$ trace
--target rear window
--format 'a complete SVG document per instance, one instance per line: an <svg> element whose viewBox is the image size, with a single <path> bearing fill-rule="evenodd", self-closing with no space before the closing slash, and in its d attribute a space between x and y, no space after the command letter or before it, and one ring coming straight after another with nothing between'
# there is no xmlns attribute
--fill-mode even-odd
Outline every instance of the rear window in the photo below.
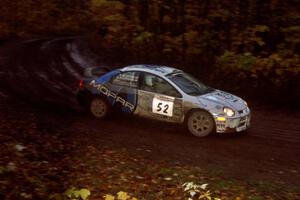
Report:
<svg viewBox="0 0 300 200"><path fill-rule="evenodd" d="M112 79L112 84L118 85L122 86L131 87L137 88L138 86L138 72L125 72L123 73L122 73L118 75Z"/></svg>

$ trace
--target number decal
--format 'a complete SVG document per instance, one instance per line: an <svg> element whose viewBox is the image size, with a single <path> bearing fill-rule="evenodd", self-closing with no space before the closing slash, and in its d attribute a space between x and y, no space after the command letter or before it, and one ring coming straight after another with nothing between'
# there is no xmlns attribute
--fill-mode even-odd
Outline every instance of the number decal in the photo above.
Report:
<svg viewBox="0 0 300 200"><path fill-rule="evenodd" d="M172 117L173 116L173 112L174 98L172 98L161 96L157 96L159 97L154 97L152 104L152 112L155 113Z"/></svg>
<svg viewBox="0 0 300 200"><path fill-rule="evenodd" d="M165 104L164 107L165 108L163 112L167 114L168 112L169 105L167 104Z"/></svg>
<svg viewBox="0 0 300 200"><path fill-rule="evenodd" d="M161 111L162 108L161 107L162 103L160 101L157 105L157 111L156 109L157 112Z"/></svg>

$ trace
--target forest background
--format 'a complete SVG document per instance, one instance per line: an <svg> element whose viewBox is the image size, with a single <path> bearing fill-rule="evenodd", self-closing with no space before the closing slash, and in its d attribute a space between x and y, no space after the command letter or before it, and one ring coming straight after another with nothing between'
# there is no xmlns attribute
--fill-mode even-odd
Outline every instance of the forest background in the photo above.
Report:
<svg viewBox="0 0 300 200"><path fill-rule="evenodd" d="M300 100L300 62L299 58L300 42L300 0L294 0L163 0L24 0L20 1L0 0L0 44L4 42L22 38L56 37L74 35L82 35L87 36L90 46L103 58L103 62L112 65L120 65L140 63L165 64L183 69L213 86L251 98L255 101L271 102L286 105L296 105Z"/></svg>

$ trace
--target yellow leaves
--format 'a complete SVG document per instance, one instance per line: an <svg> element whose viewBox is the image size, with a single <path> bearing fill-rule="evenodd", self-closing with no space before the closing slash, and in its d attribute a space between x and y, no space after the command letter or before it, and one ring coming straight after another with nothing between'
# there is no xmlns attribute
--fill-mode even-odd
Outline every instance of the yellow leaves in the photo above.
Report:
<svg viewBox="0 0 300 200"><path fill-rule="evenodd" d="M286 79L293 75L297 76L300 71L299 63L299 59L295 56L292 58L286 58L282 55L278 53L271 54L269 57L259 57L255 56L250 53L236 54L232 52L226 51L223 55L219 57L217 61L218 65L217 72L224 74L234 74L237 79L241 80L249 78L258 79L262 77L262 76L267 77L274 82L273 80L278 80L280 81Z"/></svg>
<svg viewBox="0 0 300 200"><path fill-rule="evenodd" d="M253 25L255 26L250 26L245 29L246 30L241 31L237 29L233 29L232 31L234 34L233 38L232 39L232 45L236 50L242 48L247 51L253 51L256 45L257 46L263 46L266 44L264 40L259 33L269 32L270 30L268 26L264 25Z"/></svg>
<svg viewBox="0 0 300 200"><path fill-rule="evenodd" d="M121 191L117 193L117 199L120 200L127 200L131 197L125 192Z"/></svg>
<svg viewBox="0 0 300 200"><path fill-rule="evenodd" d="M50 195L48 199L51 200L64 200L64 196L61 194L56 193L51 195Z"/></svg>
<svg viewBox="0 0 300 200"><path fill-rule="evenodd" d="M282 28L282 30L285 35L285 41L290 42L288 43L296 44L300 42L299 36L300 32L300 26L298 25L294 26L291 26L286 28Z"/></svg>
<svg viewBox="0 0 300 200"><path fill-rule="evenodd" d="M255 25L253 29L255 32L266 32L270 31L269 27L265 25Z"/></svg>
<svg viewBox="0 0 300 200"><path fill-rule="evenodd" d="M99 0L92 0L89 5L89 6L91 13L90 13L92 20L98 23L106 23L110 25L120 24L125 21L125 16L120 14L123 10L124 9L124 5L123 3L119 1ZM101 15L98 14L101 13Z"/></svg>
<svg viewBox="0 0 300 200"><path fill-rule="evenodd" d="M91 194L89 190L85 189L82 189L78 192L80 193L80 197L84 200L88 198L90 195Z"/></svg>
<svg viewBox="0 0 300 200"><path fill-rule="evenodd" d="M104 196L104 200L115 200L115 197L109 194L108 194Z"/></svg>
<svg viewBox="0 0 300 200"><path fill-rule="evenodd" d="M91 5L93 5L93 7L99 7L106 3L106 0L91 0Z"/></svg>
<svg viewBox="0 0 300 200"><path fill-rule="evenodd" d="M200 37L199 33L197 31L191 30L185 33L184 34L184 40L187 46L186 51L187 54L194 55L200 55L204 48L205 49L207 44L206 39L204 39L207 35ZM182 36L179 37L180 44L182 47Z"/></svg>
<svg viewBox="0 0 300 200"><path fill-rule="evenodd" d="M200 185L196 184L193 182L187 182L182 185L183 189L184 192L186 197L190 200L194 199L195 197L198 199L210 200L215 199L213 200L218 200L218 198L217 197L213 197L212 193L207 189L208 184L204 184Z"/></svg>
<svg viewBox="0 0 300 200"><path fill-rule="evenodd" d="M123 191L119 191L121 192L118 192L116 197L112 195L108 194L104 196L104 200L138 200L137 198L133 197L132 197L127 193Z"/></svg>
<svg viewBox="0 0 300 200"><path fill-rule="evenodd" d="M285 55L278 53L274 53L267 57L262 57L256 56L249 54L236 54L232 52L226 52L218 58L217 62L217 66L215 71L216 77L230 77L232 86L232 88L236 87L237 90L246 87L238 83L243 81L252 87L254 92L258 88L268 88L273 87L274 91L278 91L282 90L288 86L286 85L290 85L291 91L296 90L291 88L296 88L296 84L293 84L299 79L300 69L299 59L296 54L291 57L286 57ZM221 84L224 84L221 80Z"/></svg>
<svg viewBox="0 0 300 200"><path fill-rule="evenodd" d="M73 198L85 200L88 199L88 198L90 195L91 194L89 190L85 189L76 190L75 188L70 188L72 189L69 189L63 194L69 198Z"/></svg>
<svg viewBox="0 0 300 200"><path fill-rule="evenodd" d="M191 30L189 31L184 34L186 42L190 45L194 43L198 40L199 36L197 32L198 31Z"/></svg>
<svg viewBox="0 0 300 200"><path fill-rule="evenodd" d="M280 57L281 56L275 53L273 55L272 53L269 57L269 59L271 59L277 62L280 62L284 60Z"/></svg>
<svg viewBox="0 0 300 200"><path fill-rule="evenodd" d="M108 15L104 17L103 16L103 21L108 24L113 25L122 25L122 23L126 20L125 17L117 13L115 14ZM113 28L112 26L111 28Z"/></svg>
<svg viewBox="0 0 300 200"><path fill-rule="evenodd" d="M139 45L146 44L144 43L150 42L151 38L152 40L153 35L152 33L147 31L144 31L140 33L134 38L134 41L133 39L134 44Z"/></svg>
<svg viewBox="0 0 300 200"><path fill-rule="evenodd" d="M276 74L280 76L284 73L283 69L275 69Z"/></svg>
<svg viewBox="0 0 300 200"><path fill-rule="evenodd" d="M103 9L104 12L104 9L112 8L116 10L116 11L120 11L124 9L124 4L118 1L101 0L92 0L90 4L92 9L93 8Z"/></svg>

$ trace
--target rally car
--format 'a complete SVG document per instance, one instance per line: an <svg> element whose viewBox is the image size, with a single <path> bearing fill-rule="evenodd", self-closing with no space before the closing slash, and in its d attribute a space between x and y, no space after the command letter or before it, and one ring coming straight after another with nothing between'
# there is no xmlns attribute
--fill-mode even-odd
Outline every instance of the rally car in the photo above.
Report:
<svg viewBox="0 0 300 200"><path fill-rule="evenodd" d="M250 125L250 110L245 101L239 97L223 91L209 87L199 81L181 70L165 66L143 65L133 65L110 71L100 76L80 81L78 93L77 97L80 104L86 106L93 116L100 119L104 118L115 110L125 113L168 122L181 123L185 124L190 133L201 138L214 132L221 133L245 131Z"/></svg>

